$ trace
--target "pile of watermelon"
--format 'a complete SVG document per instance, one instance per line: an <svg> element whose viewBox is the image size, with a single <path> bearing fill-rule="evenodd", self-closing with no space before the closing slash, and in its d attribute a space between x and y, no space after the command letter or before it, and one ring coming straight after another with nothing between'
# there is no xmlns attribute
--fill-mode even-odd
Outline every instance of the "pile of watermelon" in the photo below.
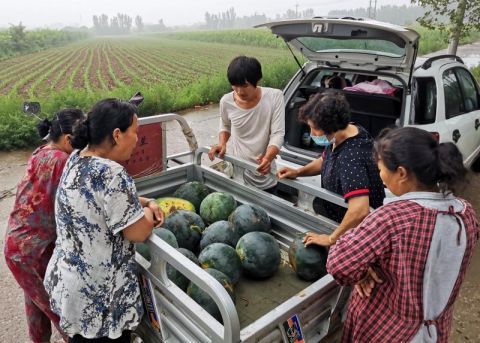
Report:
<svg viewBox="0 0 480 343"><path fill-rule="evenodd" d="M192 261L200 266L223 286L231 297L235 301L234 287L242 274L249 278L264 279L273 276L280 266L281 259L280 248L275 238L270 234L271 224L268 214L262 207L254 204L243 204L239 206L232 195L222 192L212 192L202 183L195 181L184 184L176 190L172 197L158 199L157 201L167 216L162 229L155 229L154 233L178 250ZM220 311L210 296L172 267L168 266L167 272L169 279L184 291L216 319L221 321ZM147 244L137 244L137 251L149 261L151 257ZM296 259L301 260L305 254L300 254ZM298 262L290 264L297 266L304 266Z"/></svg>

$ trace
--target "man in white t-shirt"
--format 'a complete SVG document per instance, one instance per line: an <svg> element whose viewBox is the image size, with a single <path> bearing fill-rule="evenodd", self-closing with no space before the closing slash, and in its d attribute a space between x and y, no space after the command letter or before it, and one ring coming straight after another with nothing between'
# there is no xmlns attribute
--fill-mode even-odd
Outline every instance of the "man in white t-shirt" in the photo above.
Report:
<svg viewBox="0 0 480 343"><path fill-rule="evenodd" d="M258 164L257 172L245 171L244 176L244 182L260 189L269 191L275 187L277 182L275 176L269 173L275 169L274 160L283 143L285 131L285 108L282 90L257 86L262 76L261 66L258 60L252 57L238 56L231 61L227 71L227 75L233 91L224 95L220 101L220 122L219 143L211 147L208 155L211 161L217 155L222 159L227 149L227 141L229 153L235 156Z"/></svg>

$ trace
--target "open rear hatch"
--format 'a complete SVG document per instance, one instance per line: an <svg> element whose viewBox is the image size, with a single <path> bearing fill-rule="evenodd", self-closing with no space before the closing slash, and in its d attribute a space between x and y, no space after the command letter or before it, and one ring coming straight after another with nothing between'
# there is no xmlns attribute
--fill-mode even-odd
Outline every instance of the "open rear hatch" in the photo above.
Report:
<svg viewBox="0 0 480 343"><path fill-rule="evenodd" d="M318 17L311 19L288 20L262 24L256 27L266 27L295 47L307 58L311 61L315 61L327 66L348 69L359 69L372 71L389 70L395 73L403 73L409 80L412 67L415 62L418 46L419 34L413 30L399 26L360 18L322 18Z"/></svg>

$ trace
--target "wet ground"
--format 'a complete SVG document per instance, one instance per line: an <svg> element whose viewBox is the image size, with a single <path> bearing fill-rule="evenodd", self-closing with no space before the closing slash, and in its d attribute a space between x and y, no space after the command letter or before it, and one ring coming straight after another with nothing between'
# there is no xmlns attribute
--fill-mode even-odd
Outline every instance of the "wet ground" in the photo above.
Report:
<svg viewBox="0 0 480 343"><path fill-rule="evenodd" d="M457 55L461 57L464 62L467 66L469 68L480 65L480 41L470 44L459 46L457 51ZM440 55L447 54L447 49L443 49L445 50L440 50L436 52L425 55L424 57L430 57Z"/></svg>

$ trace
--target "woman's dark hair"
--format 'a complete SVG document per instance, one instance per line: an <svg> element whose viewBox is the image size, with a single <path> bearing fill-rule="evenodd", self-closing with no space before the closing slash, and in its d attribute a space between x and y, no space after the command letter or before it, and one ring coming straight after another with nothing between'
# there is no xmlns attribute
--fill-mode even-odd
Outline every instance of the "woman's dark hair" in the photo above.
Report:
<svg viewBox="0 0 480 343"><path fill-rule="evenodd" d="M242 56L238 56L233 59L230 63L227 70L227 76L229 81L231 85L236 86L244 86L247 82L256 87L258 82L262 77L261 63L256 58L252 57Z"/></svg>
<svg viewBox="0 0 480 343"><path fill-rule="evenodd" d="M74 128L73 136L71 141L74 148L81 149L88 145L99 145L106 139L110 139L113 144L113 131L117 128L124 133L132 124L134 115L137 110L136 106L128 102L110 98L99 101L96 103L88 114L87 119Z"/></svg>
<svg viewBox="0 0 480 343"><path fill-rule="evenodd" d="M345 82L342 77L338 76L334 76L328 80L328 88L335 89L340 89L340 90L344 88L346 83Z"/></svg>
<svg viewBox="0 0 480 343"><path fill-rule="evenodd" d="M412 127L402 127L404 128L388 129L382 130L377 137L374 146L374 154L377 161L381 159L383 163L388 170L394 171L401 166L413 173L419 182L426 186L434 186L438 184L442 192L453 191L455 185L465 182L465 177L467 170L463 164L463 157L456 145L450 142L439 144L432 134L424 130Z"/></svg>
<svg viewBox="0 0 480 343"><path fill-rule="evenodd" d="M77 122L84 119L85 117L84 113L79 109L64 109L57 112L54 116L52 120L45 119L41 121L37 124L37 129L39 134L43 139L48 140L55 142L58 142L59 138L64 134L72 134L73 128Z"/></svg>
<svg viewBox="0 0 480 343"><path fill-rule="evenodd" d="M326 90L313 95L305 105L300 108L299 115L299 120L305 123L309 120L312 122L316 129L321 129L327 134L331 134L337 131L345 129L348 125L350 121L350 107L344 95L340 92L336 90Z"/></svg>

